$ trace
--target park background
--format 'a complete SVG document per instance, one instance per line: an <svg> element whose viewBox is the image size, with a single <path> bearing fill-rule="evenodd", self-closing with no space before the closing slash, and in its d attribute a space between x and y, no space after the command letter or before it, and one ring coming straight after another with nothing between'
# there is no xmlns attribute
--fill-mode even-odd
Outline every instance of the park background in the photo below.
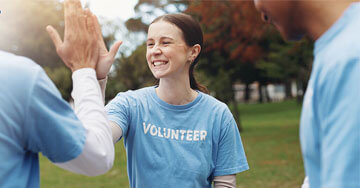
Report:
<svg viewBox="0 0 360 188"><path fill-rule="evenodd" d="M204 46L199 64L196 69L196 76L201 83L208 87L211 95L228 104L237 122L242 138L250 169L237 175L237 187L300 187L304 176L304 172L299 142L299 119L302 99L311 70L313 42L306 38L298 42L285 42L274 27L263 22L252 1L238 0L191 0L117 0L120 1L135 1L134 16L125 20L99 17L106 45L110 46L118 39L125 41L120 49L109 76L106 92L106 101L111 100L119 92L154 85L155 81L147 66L145 56L146 50L145 41L148 24L156 17L165 13L184 12L191 15L199 21L204 33ZM71 71L67 69L57 55L54 47L45 30L46 25L52 25L63 35L64 26L62 2L55 0L0 0L0 49L31 58L43 67L58 88L65 100L71 102ZM53 165L44 157L40 157L41 187L129 187L126 169L126 156L122 141L116 144L116 161L111 171L99 177L88 177L67 172ZM91 8L92 1L86 1L82 6Z"/></svg>

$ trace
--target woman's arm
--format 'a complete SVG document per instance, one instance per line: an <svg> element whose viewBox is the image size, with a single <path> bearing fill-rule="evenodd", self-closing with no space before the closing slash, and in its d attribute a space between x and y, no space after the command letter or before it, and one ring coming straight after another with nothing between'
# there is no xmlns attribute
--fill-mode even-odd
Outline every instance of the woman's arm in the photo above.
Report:
<svg viewBox="0 0 360 188"><path fill-rule="evenodd" d="M110 121L110 126L112 130L112 136L114 145L121 137L123 133L122 134L122 130L119 125L112 121ZM103 101L105 102L105 93L107 81L107 76L103 79L98 80L98 82L100 86Z"/></svg>

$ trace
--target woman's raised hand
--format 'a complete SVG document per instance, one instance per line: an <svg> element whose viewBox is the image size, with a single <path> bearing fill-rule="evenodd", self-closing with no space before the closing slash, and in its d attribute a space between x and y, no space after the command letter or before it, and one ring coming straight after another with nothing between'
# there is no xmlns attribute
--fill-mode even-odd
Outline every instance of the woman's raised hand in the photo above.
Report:
<svg viewBox="0 0 360 188"><path fill-rule="evenodd" d="M97 34L97 24L93 21L97 18L88 10L82 10L81 4L79 0L65 0L64 5L64 16L65 24L64 41L61 40L60 36L56 30L51 26L47 26L47 30L56 48L58 54L64 62L66 66L70 68L73 72L81 68L92 68L96 69L99 58L99 50Z"/></svg>
<svg viewBox="0 0 360 188"><path fill-rule="evenodd" d="M116 54L119 48L122 43L122 41L118 41L114 43L112 47L111 46L110 51L108 51L105 45L102 35L100 25L95 15L93 18L93 22L95 23L96 33L96 37L98 41L97 43L99 50L99 57L96 69L97 76L98 80L106 78L107 75L115 59Z"/></svg>

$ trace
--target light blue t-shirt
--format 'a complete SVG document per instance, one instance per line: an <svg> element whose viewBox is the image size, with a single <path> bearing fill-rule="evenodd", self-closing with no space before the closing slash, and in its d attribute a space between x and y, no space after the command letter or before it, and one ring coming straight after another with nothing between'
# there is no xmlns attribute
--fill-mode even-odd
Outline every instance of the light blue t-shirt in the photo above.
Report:
<svg viewBox="0 0 360 188"><path fill-rule="evenodd" d="M38 151L54 162L64 162L73 159L81 153L85 140L86 133L80 122L68 104L62 99L60 94L54 85L41 68L29 59L0 51L0 159L0 187L15 188L29 187L30 188L39 187L39 172Z"/></svg>
<svg viewBox="0 0 360 188"><path fill-rule="evenodd" d="M351 188L360 187L360 3L353 3L346 11L338 21L316 41L314 52L315 57L313 68L304 100L301 119L300 137L306 173L309 176L310 188Z"/></svg>
<svg viewBox="0 0 360 188"><path fill-rule="evenodd" d="M218 176L234 174L241 172L249 168L238 129L233 117L227 106L210 96L200 92L195 100L185 105L171 105L161 100L157 95L154 87L149 87L138 90L119 93L106 107L109 119L119 125L123 131L124 141L127 153L127 166L130 186L138 188L152 187L161 188L210 187L214 176Z"/></svg>

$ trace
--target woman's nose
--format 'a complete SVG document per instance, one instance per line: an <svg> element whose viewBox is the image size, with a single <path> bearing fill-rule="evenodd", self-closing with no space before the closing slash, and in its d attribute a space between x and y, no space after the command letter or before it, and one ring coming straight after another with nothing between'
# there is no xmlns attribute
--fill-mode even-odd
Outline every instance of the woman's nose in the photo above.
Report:
<svg viewBox="0 0 360 188"><path fill-rule="evenodd" d="M159 46L157 45L155 45L153 49L153 54L161 54L161 50Z"/></svg>

